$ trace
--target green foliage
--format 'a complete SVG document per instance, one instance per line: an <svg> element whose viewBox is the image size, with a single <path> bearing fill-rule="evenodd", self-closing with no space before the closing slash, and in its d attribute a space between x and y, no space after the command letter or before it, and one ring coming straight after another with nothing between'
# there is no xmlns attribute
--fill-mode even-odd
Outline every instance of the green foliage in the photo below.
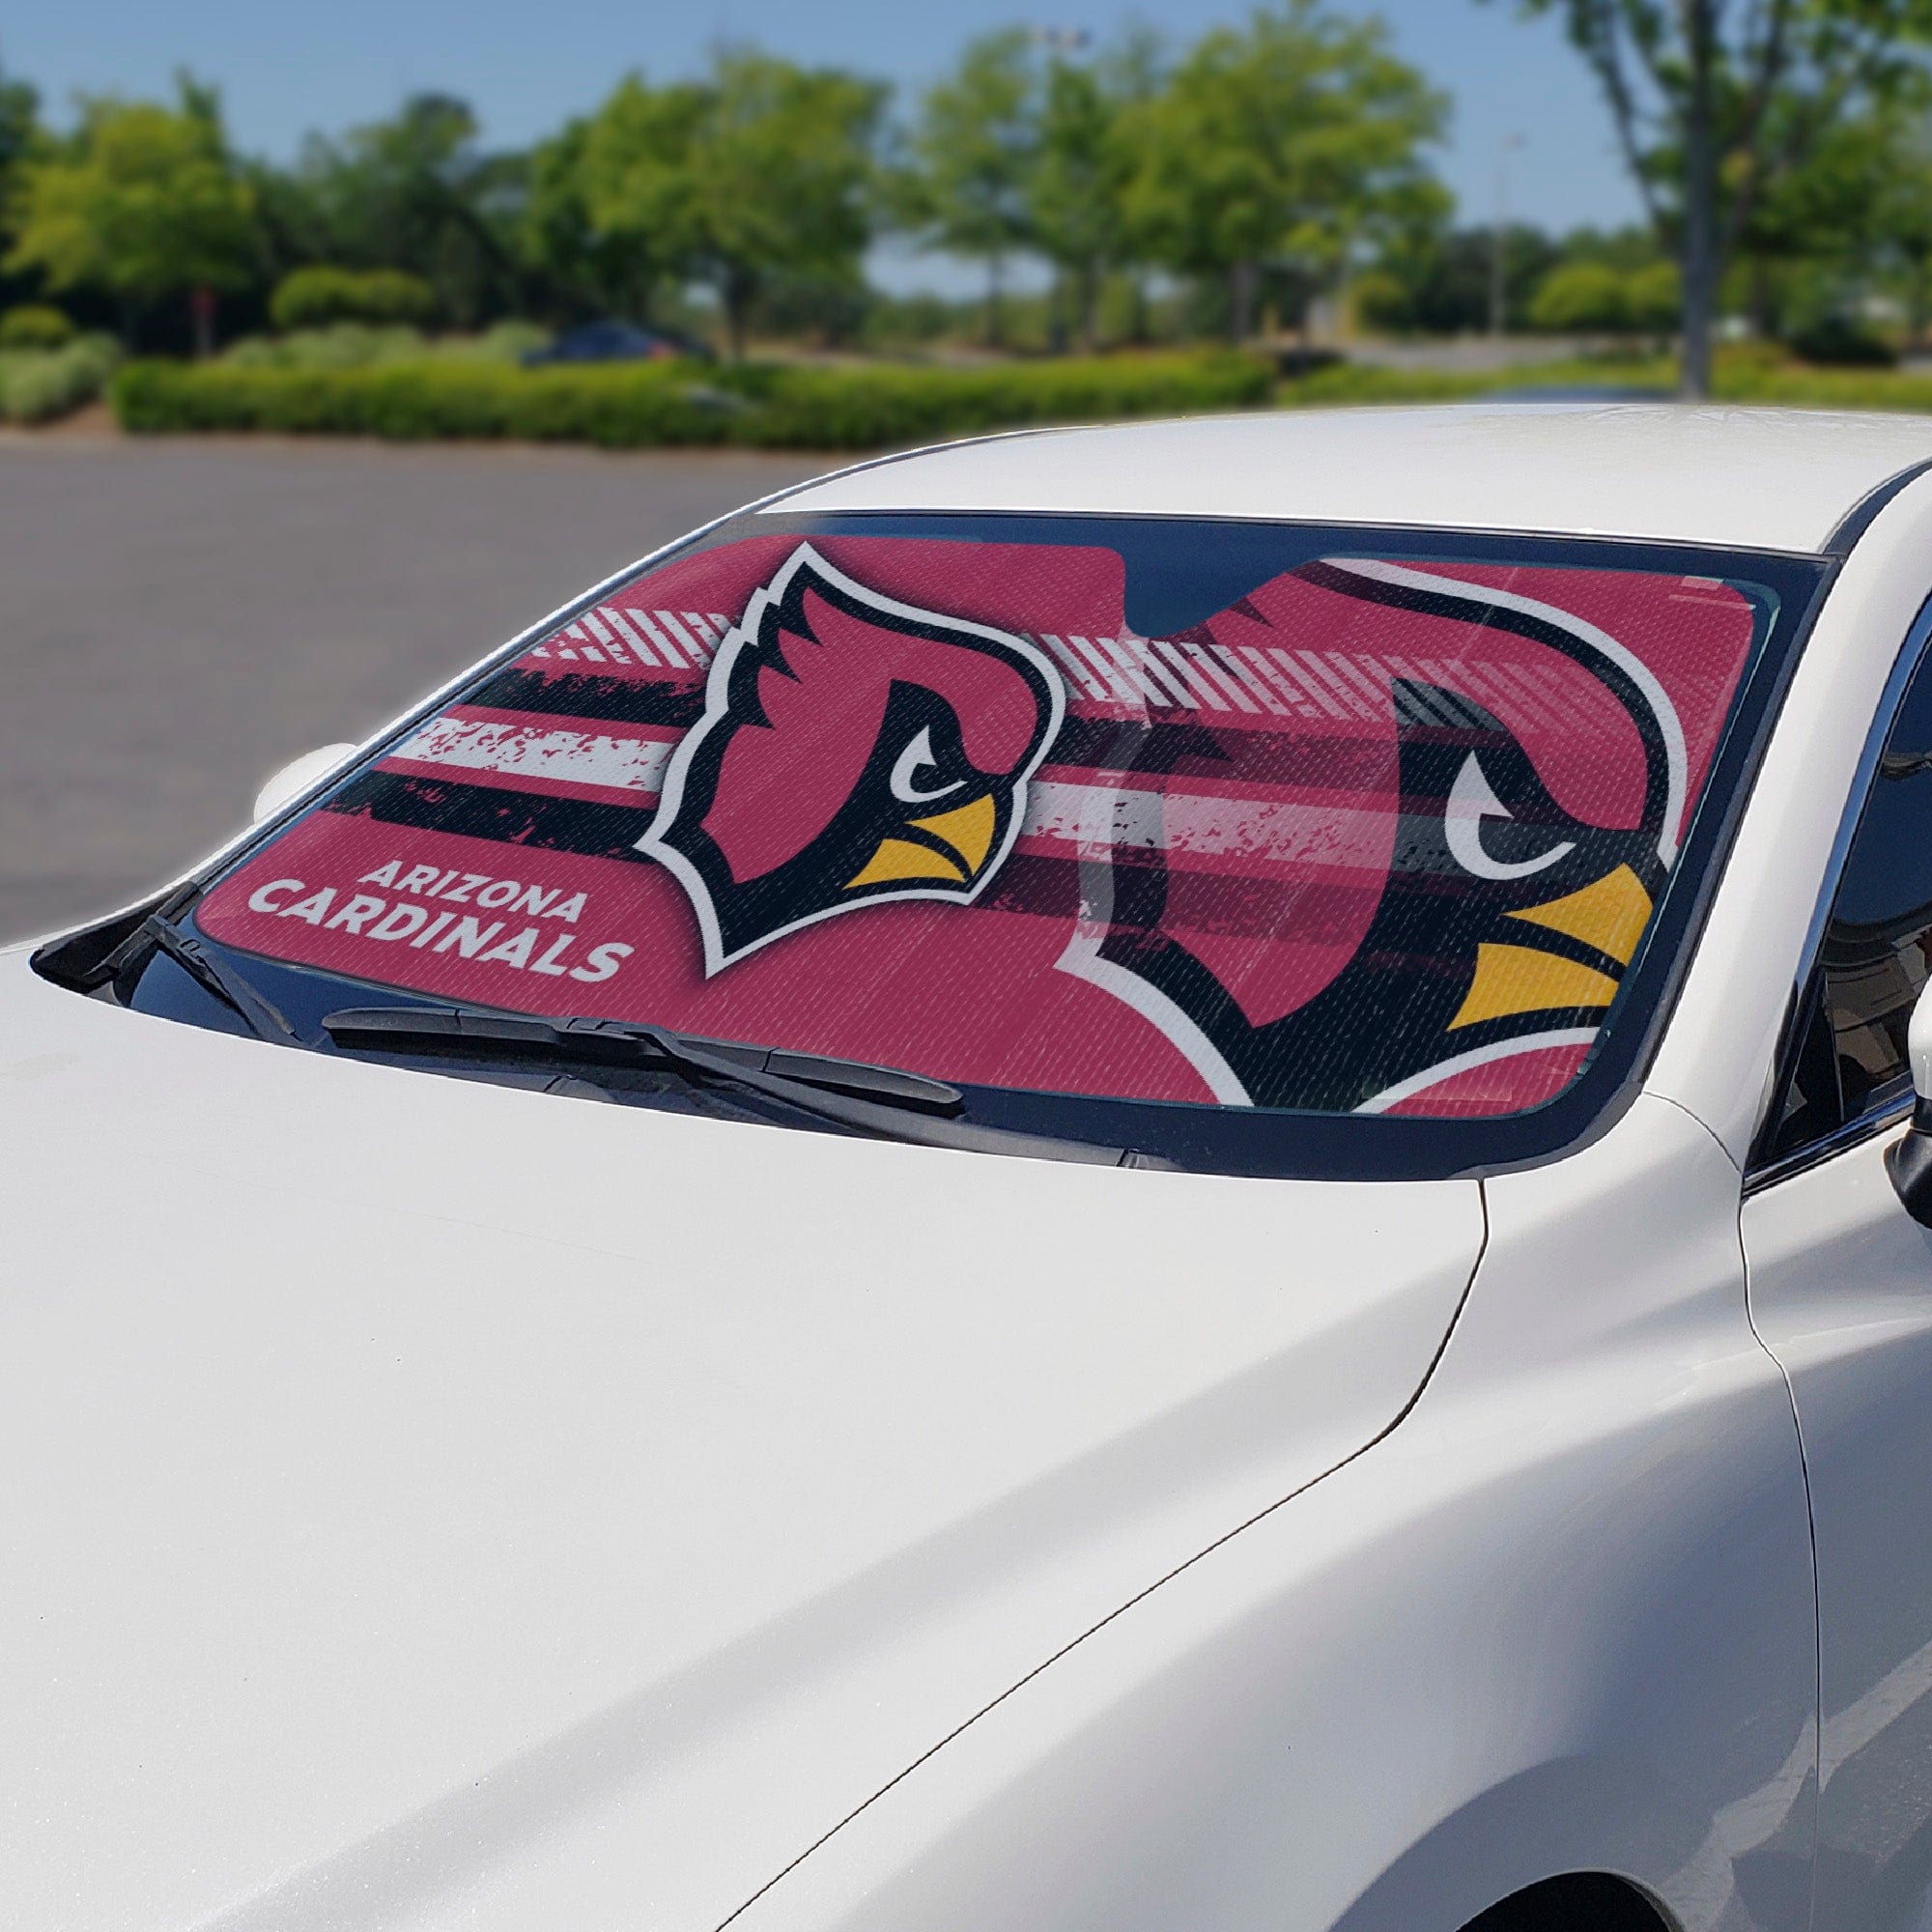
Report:
<svg viewBox="0 0 1932 1932"><path fill-rule="evenodd" d="M1666 333L1675 326L1682 304L1681 275L1673 264L1653 261L1634 270L1619 270L1602 259L1569 260L1551 270L1540 284L1530 305L1529 318L1535 328L1556 333Z"/></svg>
<svg viewBox="0 0 1932 1932"><path fill-rule="evenodd" d="M1630 271L1625 277L1624 294L1629 326L1637 332L1659 335L1667 334L1679 326L1683 309L1683 285L1681 270L1672 262L1653 262Z"/></svg>
<svg viewBox="0 0 1932 1932"><path fill-rule="evenodd" d="M21 163L18 193L19 222L8 266L39 270L54 289L92 288L112 293L133 313L160 298L198 286L231 287L244 279L252 242L250 195L232 165L213 95L184 80L178 107L99 99L83 101L80 126L71 139Z"/></svg>
<svg viewBox="0 0 1932 1932"><path fill-rule="evenodd" d="M1357 276L1350 285L1354 318L1361 327L1377 331L1398 332L1413 326L1415 311L1410 291L1400 276L1386 270L1371 270Z"/></svg>
<svg viewBox="0 0 1932 1932"><path fill-rule="evenodd" d="M110 336L88 333L60 348L0 348L0 419L14 423L34 424L54 420L99 397L119 359L119 347Z"/></svg>
<svg viewBox="0 0 1932 1932"><path fill-rule="evenodd" d="M882 366L738 365L715 372L678 363L524 369L449 360L401 362L345 369L250 367L230 360L192 367L152 360L130 364L116 378L111 398L124 428L138 432L213 430L370 435L399 440L448 437L585 441L613 447L719 443L815 449L864 449L1019 425L1249 407L1267 399L1272 379L1264 362L1226 352L1062 360L970 369Z"/></svg>
<svg viewBox="0 0 1932 1932"><path fill-rule="evenodd" d="M428 321L437 307L434 291L418 276L395 269L360 270L320 265L295 270L278 283L270 301L270 318L277 329L288 330L320 327L342 322L373 324L421 324Z"/></svg>
<svg viewBox="0 0 1932 1932"><path fill-rule="evenodd" d="M879 84L836 71L801 69L788 62L750 51L725 51L715 57L706 113L700 122L689 156L689 186L697 255L716 282L735 352L742 355L751 304L767 273L832 273L854 269L869 241L872 147L886 98Z"/></svg>
<svg viewBox="0 0 1932 1932"><path fill-rule="evenodd" d="M1377 270L1400 283L1404 299L1378 298L1381 319L1370 327L1444 334L1481 331L1490 327L1495 237L1491 228L1443 229L1425 218L1399 224L1380 252ZM1519 223L1508 226L1503 237L1504 327L1517 330L1528 326L1530 301L1541 280L1568 249L1534 228Z"/></svg>
<svg viewBox="0 0 1932 1932"><path fill-rule="evenodd" d="M983 263L988 273L986 333L989 344L1001 340L1000 302L1006 263L1029 239L1028 186L1038 144L1031 43L1024 28L1009 28L970 41L952 73L923 97L910 138L910 165L891 181L892 203L902 224L946 252Z"/></svg>
<svg viewBox="0 0 1932 1932"><path fill-rule="evenodd" d="M1861 322L1841 313L1826 314L1789 337L1789 347L1801 360L1816 365L1869 368L1889 368L1898 361L1897 351Z"/></svg>
<svg viewBox="0 0 1932 1932"><path fill-rule="evenodd" d="M1210 30L1181 63L1167 87L1127 118L1137 169L1129 191L1129 213L1154 259L1178 273L1230 278L1229 327L1237 337L1248 332L1260 269L1284 258L1330 270L1355 238L1413 219L1419 206L1440 200L1421 166L1420 147L1441 131L1446 104L1393 54L1380 22L1345 20L1314 0L1284 0L1278 11L1254 13L1246 28Z"/></svg>
<svg viewBox="0 0 1932 1932"><path fill-rule="evenodd" d="M1926 97L1928 74L1915 43L1932 36L1932 0L1771 0L1771 4L1728 8L1723 0L1520 0L1524 13L1556 15L1600 83L1624 155L1659 238L1678 254L1684 273L1685 374L1688 393L1709 393L1718 294L1727 263L1740 245L1775 246L1777 233L1804 213L1776 204L1852 123Z"/></svg>
<svg viewBox="0 0 1932 1932"><path fill-rule="evenodd" d="M650 320L660 285L688 273L694 264L697 239L688 205L685 164L705 103L701 90L691 84L655 88L634 73L622 79L593 115L574 121L536 151L525 221L526 244L535 258L562 273L576 304L584 309Z"/></svg>
<svg viewBox="0 0 1932 1932"><path fill-rule="evenodd" d="M1038 144L1026 187L1031 240L1062 275L1071 304L1073 327L1083 346L1094 347L1100 289L1108 270L1132 252L1125 193L1136 162L1126 133L1127 115L1151 93L1151 75L1145 64L1129 60L1096 67L1056 58L1048 70L1038 114Z"/></svg>
<svg viewBox="0 0 1932 1932"><path fill-rule="evenodd" d="M408 98L395 117L355 128L337 142L312 135L293 175L285 178L264 208L277 229L275 254L290 268L316 262L407 272L430 284L439 315L466 328L519 306L524 287L518 230L526 168L521 157L491 154L478 146L475 117L466 102L449 96L426 92Z"/></svg>
<svg viewBox="0 0 1932 1932"><path fill-rule="evenodd" d="M1572 262L1554 268L1541 284L1530 305L1530 318L1534 327L1552 332L1618 332L1630 325L1625 277L1602 263Z"/></svg>
<svg viewBox="0 0 1932 1932"><path fill-rule="evenodd" d="M231 345L220 358L226 366L250 369L340 370L426 361L516 364L524 354L545 345L549 331L527 322L506 321L479 333L427 340L419 330L404 323L381 327L346 322L320 328L296 330L281 336L245 338Z"/></svg>
<svg viewBox="0 0 1932 1932"><path fill-rule="evenodd" d="M858 265L871 237L873 151L886 97L882 86L835 70L810 69L747 49L718 51L705 79L654 88L637 73L625 78L591 118L573 125L537 156L526 245L545 260L572 248L585 251L582 290L610 306L647 316L659 283L701 276L715 285L734 348L741 353L754 303L774 277L827 290L858 282Z"/></svg>
<svg viewBox="0 0 1932 1932"><path fill-rule="evenodd" d="M45 303L25 303L10 309L0 316L0 350L49 350L65 347L75 335L74 324L62 310Z"/></svg>

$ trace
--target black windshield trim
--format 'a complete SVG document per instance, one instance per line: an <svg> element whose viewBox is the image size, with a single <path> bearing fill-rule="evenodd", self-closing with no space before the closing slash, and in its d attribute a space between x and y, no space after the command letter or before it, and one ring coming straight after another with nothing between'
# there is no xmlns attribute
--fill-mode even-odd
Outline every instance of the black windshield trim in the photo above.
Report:
<svg viewBox="0 0 1932 1932"><path fill-rule="evenodd" d="M1837 566L1819 555L1643 541L1230 518L1155 519L1050 512L859 512L807 515L772 508L726 520L590 592L542 626L541 636L676 558L756 534L867 535L1051 543L1104 542L1107 528L1153 521L1269 534L1306 533L1311 554L1422 561L1505 562L1548 567L1644 568L1720 579L1746 576L1776 593L1781 607L1739 694L1658 915L1604 1025L1600 1044L1582 1073L1550 1102L1520 1114L1458 1119L1342 1115L1031 1093L965 1086L968 1117L1006 1129L1144 1150L1188 1169L1256 1177L1374 1179L1475 1177L1541 1164L1601 1136L1631 1103L1662 1036L1790 676ZM372 990L390 1000L434 997L232 949L250 961L249 976L298 1022ZM540 634L530 633L488 658L467 678L398 722L322 795L352 782L418 725L502 671ZM279 815L207 868L210 879L241 867L289 824ZM313 981L316 997L295 1000L288 979Z"/></svg>

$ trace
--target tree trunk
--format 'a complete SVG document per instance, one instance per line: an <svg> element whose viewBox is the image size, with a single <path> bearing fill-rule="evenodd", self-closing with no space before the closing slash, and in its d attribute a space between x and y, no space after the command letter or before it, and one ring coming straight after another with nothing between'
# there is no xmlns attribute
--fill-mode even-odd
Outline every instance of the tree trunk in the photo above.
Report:
<svg viewBox="0 0 1932 1932"><path fill-rule="evenodd" d="M998 253L988 256L988 278L984 321L984 344L988 349L1002 347L1004 335L1002 308L1004 257Z"/></svg>
<svg viewBox="0 0 1932 1932"><path fill-rule="evenodd" d="M1770 341L1776 334L1776 309L1770 260L1760 252L1751 258L1749 276L1749 304L1752 334L1760 340Z"/></svg>
<svg viewBox="0 0 1932 1932"><path fill-rule="evenodd" d="M745 360L750 307L753 290L751 277L742 270L734 269L725 270L722 292L725 315L730 360L741 363Z"/></svg>
<svg viewBox="0 0 1932 1932"><path fill-rule="evenodd" d="M1236 345L1244 344L1252 334L1254 303L1257 280L1257 265L1252 261L1241 261L1231 266L1229 284L1229 327L1231 340Z"/></svg>
<svg viewBox="0 0 1932 1932"><path fill-rule="evenodd" d="M208 360L213 356L214 350L215 295L212 289L198 285L189 292L189 304L195 356L197 360Z"/></svg>
<svg viewBox="0 0 1932 1932"><path fill-rule="evenodd" d="M1084 353L1093 354L1098 347L1098 312L1100 278L1098 270L1091 264L1083 267L1076 282L1076 298L1077 304L1076 327L1078 343Z"/></svg>
<svg viewBox="0 0 1932 1932"><path fill-rule="evenodd" d="M1687 38L1690 68L1685 128L1684 230L1682 265L1684 296L1681 394L1689 400L1708 400L1712 387L1712 347L1719 269L1716 216L1716 167L1713 103L1715 38L1713 0L1687 0Z"/></svg>

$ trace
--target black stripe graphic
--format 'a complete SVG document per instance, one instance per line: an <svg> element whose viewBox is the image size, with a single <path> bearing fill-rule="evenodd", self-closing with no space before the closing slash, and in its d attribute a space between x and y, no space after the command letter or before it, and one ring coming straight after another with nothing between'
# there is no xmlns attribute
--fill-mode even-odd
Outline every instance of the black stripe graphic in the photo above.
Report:
<svg viewBox="0 0 1932 1932"><path fill-rule="evenodd" d="M360 775L330 801L327 810L386 823L525 846L601 857L642 860L633 849L655 814L655 804L639 809L377 771Z"/></svg>
<svg viewBox="0 0 1932 1932"><path fill-rule="evenodd" d="M1470 584L1465 592L1425 589L1360 575L1319 561L1303 565L1295 574L1307 582L1352 599L1511 633L1557 651L1580 667L1614 693L1638 733L1645 752L1644 831L1659 839L1670 829L1664 824L1669 799L1668 761L1661 726L1643 692L1620 666L1562 626L1491 601L1480 584Z"/></svg>
<svg viewBox="0 0 1932 1932"><path fill-rule="evenodd" d="M609 722L685 727L696 723L703 709L703 689L699 684L654 682L589 674L548 675L540 670L511 668L498 673L461 699L464 704L548 715L571 716Z"/></svg>

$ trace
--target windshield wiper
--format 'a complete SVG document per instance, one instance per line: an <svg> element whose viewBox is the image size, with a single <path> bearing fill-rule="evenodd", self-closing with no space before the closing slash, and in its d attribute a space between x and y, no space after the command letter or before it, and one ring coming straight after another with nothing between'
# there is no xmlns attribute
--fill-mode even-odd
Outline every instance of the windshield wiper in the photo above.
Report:
<svg viewBox="0 0 1932 1932"><path fill-rule="evenodd" d="M299 1035L279 1009L220 959L215 952L158 910L143 922L121 951L128 952L149 943L176 963L207 992L237 1013L258 1037L284 1044L301 1044Z"/></svg>
<svg viewBox="0 0 1932 1932"><path fill-rule="evenodd" d="M955 1087L912 1072L833 1058L715 1041L656 1027L593 1018L544 1019L464 1008L382 1007L332 1011L321 1023L338 1048L392 1054L536 1062L563 1068L589 1066L674 1072L694 1087L728 1086L861 1133L928 1146L1027 1155L1102 1165L1163 1166L1167 1163L1126 1150L978 1123L959 1118L964 1097Z"/></svg>

